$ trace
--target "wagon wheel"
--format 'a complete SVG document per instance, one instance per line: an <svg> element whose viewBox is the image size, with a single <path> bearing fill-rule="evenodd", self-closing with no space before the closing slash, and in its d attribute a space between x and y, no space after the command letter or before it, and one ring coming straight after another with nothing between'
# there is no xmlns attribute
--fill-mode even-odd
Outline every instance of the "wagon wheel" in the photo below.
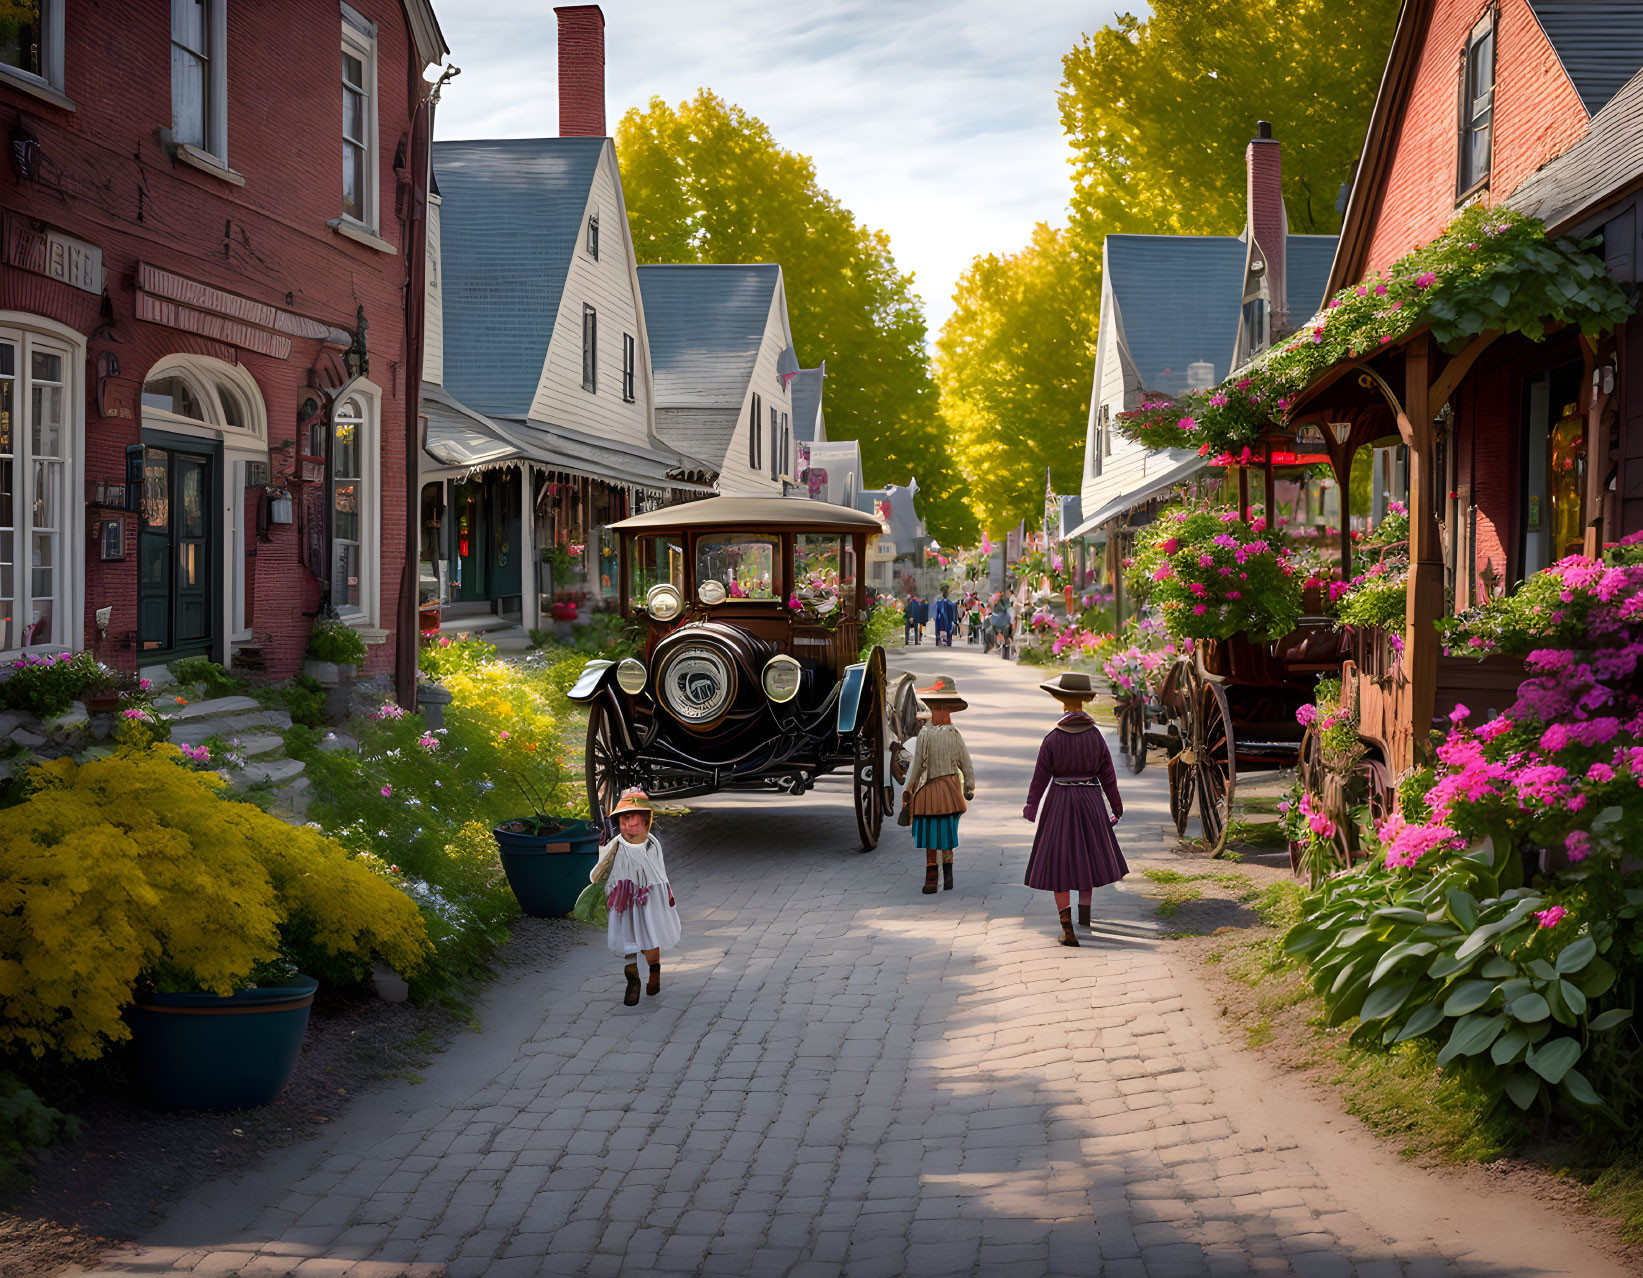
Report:
<svg viewBox="0 0 1643 1278"><path fill-rule="evenodd" d="M1117 709L1117 725L1120 750L1132 774L1138 775L1145 769L1147 761L1147 746L1144 733L1144 713L1142 701L1138 698L1132 697L1119 702Z"/></svg>
<svg viewBox="0 0 1643 1278"><path fill-rule="evenodd" d="M864 717L856 733L854 755L853 796L856 821L864 852L874 850L879 840L886 806L883 791L883 769L885 734L885 694L882 662L869 662L861 694Z"/></svg>
<svg viewBox="0 0 1643 1278"><path fill-rule="evenodd" d="M590 707L585 752L585 775L591 821L597 826L601 824L616 805L626 781L627 767L621 756L610 708L604 699L596 699Z"/></svg>
<svg viewBox="0 0 1643 1278"><path fill-rule="evenodd" d="M1198 783L1198 801L1204 837L1218 856L1223 851L1236 782L1235 744L1233 723L1225 692L1219 684L1206 680L1199 694L1199 713L1195 716L1193 741Z"/></svg>
<svg viewBox="0 0 1643 1278"><path fill-rule="evenodd" d="M1170 759L1168 765L1170 813L1179 835L1184 838L1196 793L1196 770L1178 756Z"/></svg>

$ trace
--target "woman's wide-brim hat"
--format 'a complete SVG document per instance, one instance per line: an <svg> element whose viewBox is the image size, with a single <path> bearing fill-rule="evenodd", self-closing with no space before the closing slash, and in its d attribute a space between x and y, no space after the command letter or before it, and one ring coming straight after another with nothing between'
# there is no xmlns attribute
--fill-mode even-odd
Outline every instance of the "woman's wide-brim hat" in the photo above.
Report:
<svg viewBox="0 0 1643 1278"><path fill-rule="evenodd" d="M961 711L968 708L968 703L958 693L955 682L950 676L938 675L929 687L915 689L918 698L932 709L943 709L949 712Z"/></svg>
<svg viewBox="0 0 1643 1278"><path fill-rule="evenodd" d="M1065 671L1039 685L1041 689L1062 700L1092 700L1098 695L1087 673L1069 671Z"/></svg>
<svg viewBox="0 0 1643 1278"><path fill-rule="evenodd" d="M648 796L642 789L635 787L622 792L618 803L609 814L613 820L626 812L642 812L646 815L647 821L654 820L654 809Z"/></svg>

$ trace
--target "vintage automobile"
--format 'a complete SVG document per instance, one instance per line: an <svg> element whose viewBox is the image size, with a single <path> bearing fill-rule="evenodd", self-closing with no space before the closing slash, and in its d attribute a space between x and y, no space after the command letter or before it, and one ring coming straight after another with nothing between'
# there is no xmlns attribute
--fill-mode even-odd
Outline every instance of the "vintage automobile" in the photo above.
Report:
<svg viewBox="0 0 1643 1278"><path fill-rule="evenodd" d="M675 799L732 789L800 795L831 771L851 769L854 809L863 850L874 848L893 795L891 776L905 740L917 731L918 704L910 675L891 680L883 648L876 646L861 659L861 622L867 608L863 576L868 540L883 530L877 516L807 498L717 497L640 514L611 526L619 539L620 608L646 630L642 656L588 662L569 696L590 708L585 763L590 807L597 821L610 812L623 788L639 785L658 799Z"/></svg>

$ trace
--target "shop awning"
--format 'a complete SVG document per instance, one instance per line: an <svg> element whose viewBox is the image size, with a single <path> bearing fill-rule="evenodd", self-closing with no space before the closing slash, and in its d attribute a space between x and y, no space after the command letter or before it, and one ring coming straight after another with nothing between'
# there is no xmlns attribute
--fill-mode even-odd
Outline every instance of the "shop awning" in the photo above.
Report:
<svg viewBox="0 0 1643 1278"><path fill-rule="evenodd" d="M605 440L551 424L509 420L501 421L473 412L436 388L425 388L421 409L427 421L424 448L429 457L442 466L467 470L523 462L612 484L655 489L680 489L711 494L702 464L673 451L655 451Z"/></svg>
<svg viewBox="0 0 1643 1278"><path fill-rule="evenodd" d="M1206 468L1208 464L1208 457L1193 455L1171 465L1147 479L1138 487L1112 500L1083 522L1069 534L1069 538L1095 535L1104 524Z"/></svg>

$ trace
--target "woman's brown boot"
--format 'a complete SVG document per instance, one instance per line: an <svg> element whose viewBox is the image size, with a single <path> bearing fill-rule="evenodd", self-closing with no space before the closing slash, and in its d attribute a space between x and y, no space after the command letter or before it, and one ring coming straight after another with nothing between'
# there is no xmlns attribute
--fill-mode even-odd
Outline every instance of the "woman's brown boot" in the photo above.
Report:
<svg viewBox="0 0 1643 1278"><path fill-rule="evenodd" d="M633 1006L638 1004L640 997L640 984L637 962L630 962L625 965L626 988L623 1000L624 1005Z"/></svg>
<svg viewBox="0 0 1643 1278"><path fill-rule="evenodd" d="M1078 921L1081 926L1087 927L1091 927L1091 904L1086 902L1081 902L1078 906Z"/></svg>
<svg viewBox="0 0 1643 1278"><path fill-rule="evenodd" d="M1062 931L1062 935L1059 943L1064 946L1079 947L1080 943L1073 929L1071 906L1058 910Z"/></svg>

